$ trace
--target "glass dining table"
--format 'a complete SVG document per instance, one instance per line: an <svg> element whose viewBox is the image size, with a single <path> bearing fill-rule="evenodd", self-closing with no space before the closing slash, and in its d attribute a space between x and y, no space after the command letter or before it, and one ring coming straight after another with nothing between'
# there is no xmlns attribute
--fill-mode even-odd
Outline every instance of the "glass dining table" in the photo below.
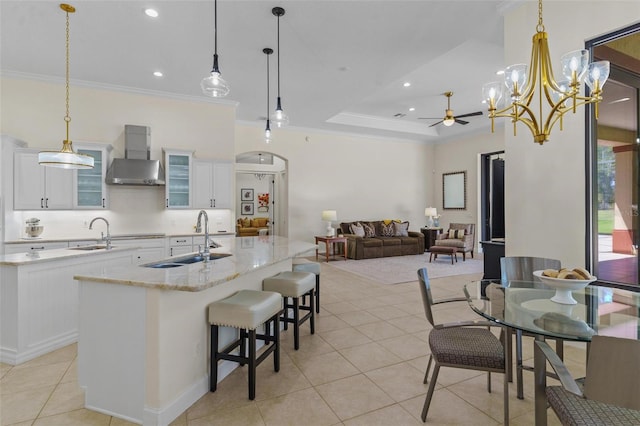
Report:
<svg viewBox="0 0 640 426"><path fill-rule="evenodd" d="M592 336L596 334L632 339L640 339L640 293L608 287L593 285L572 292L573 297L577 303L572 305L562 304L551 301L556 292L539 281L511 281L506 286L487 280L481 280L464 285L465 295L473 311L492 322L533 334L536 339L555 338L571 341L590 342ZM546 376L546 360L538 346L534 345L535 425L547 425Z"/></svg>

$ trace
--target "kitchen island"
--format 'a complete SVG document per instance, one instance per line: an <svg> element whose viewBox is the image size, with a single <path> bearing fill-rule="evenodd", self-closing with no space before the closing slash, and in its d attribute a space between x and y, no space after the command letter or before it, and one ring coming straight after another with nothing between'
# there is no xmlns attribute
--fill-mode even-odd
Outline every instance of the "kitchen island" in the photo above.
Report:
<svg viewBox="0 0 640 426"><path fill-rule="evenodd" d="M4 255L0 257L0 362L16 365L70 344L76 342L78 337L78 284L73 278L74 274L97 271L109 266L131 265L137 248L115 248L108 250L103 246L96 245L82 248L69 248Z"/></svg>
<svg viewBox="0 0 640 426"><path fill-rule="evenodd" d="M74 278L80 282L80 332L78 350L78 369L79 383L85 390L85 407L139 424L152 425L167 425L208 391L209 328L207 320L207 305L243 289L262 289L262 279L291 268L292 258L316 249L314 244L273 236L230 238L227 245L214 249L210 253L232 255L205 263L199 262L172 267L156 268L143 265L121 268L106 268L96 274L77 274ZM228 375L238 364L225 362L219 365L219 381ZM232 340L234 329L221 329L221 346ZM170 258L163 263L175 264L178 259Z"/></svg>

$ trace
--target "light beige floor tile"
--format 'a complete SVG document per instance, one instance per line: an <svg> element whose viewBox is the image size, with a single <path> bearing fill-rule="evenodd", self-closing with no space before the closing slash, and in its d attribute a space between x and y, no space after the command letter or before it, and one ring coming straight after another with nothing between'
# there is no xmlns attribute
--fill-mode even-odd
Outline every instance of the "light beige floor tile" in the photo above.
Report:
<svg viewBox="0 0 640 426"><path fill-rule="evenodd" d="M64 362L69 362L69 363L75 359L77 355L77 344L71 344L44 355L31 360L16 367L17 368L29 368L37 366L56 364Z"/></svg>
<svg viewBox="0 0 640 426"><path fill-rule="evenodd" d="M44 386L57 384L61 379L69 367L70 361L61 363L33 366L35 367L12 368L0 381L0 386L2 394L19 392L30 389L38 388Z"/></svg>
<svg viewBox="0 0 640 426"><path fill-rule="evenodd" d="M411 296L408 296L404 293L400 293L398 294L391 294L379 297L379 300L384 302L386 306L389 306L399 304L406 303L411 301Z"/></svg>
<svg viewBox="0 0 640 426"><path fill-rule="evenodd" d="M404 317L389 319L387 322L401 329L407 333L414 333L430 329L430 326L428 322L423 313L420 316L416 315L404 316Z"/></svg>
<svg viewBox="0 0 640 426"><path fill-rule="evenodd" d="M294 349L293 345L282 345L283 352L294 361L299 361L303 359L335 351L336 350L317 334L312 335L308 335L300 336L300 345L298 350Z"/></svg>
<svg viewBox="0 0 640 426"><path fill-rule="evenodd" d="M482 380L486 381L486 373L484 372L466 369L446 367L442 367L439 372L437 383L445 387L458 383L463 382L477 376L482 376ZM433 365L430 371L429 381L433 372ZM424 365L424 372L426 370L427 362L425 362Z"/></svg>
<svg viewBox="0 0 640 426"><path fill-rule="evenodd" d="M311 387L311 383L293 362L286 363L281 361L281 367L279 372L274 372L272 362L266 361L258 367L256 381L256 396L255 400L258 401L275 397L299 390Z"/></svg>
<svg viewBox="0 0 640 426"><path fill-rule="evenodd" d="M301 424L319 426L336 424L340 420L323 400L321 396L313 389L308 389L300 391L293 392L280 397L259 402L258 407L267 426L293 425L292 426Z"/></svg>
<svg viewBox="0 0 640 426"><path fill-rule="evenodd" d="M297 363L300 369L307 378L314 386L361 373L358 369L339 353L335 351L328 353L316 356L302 359Z"/></svg>
<svg viewBox="0 0 640 426"><path fill-rule="evenodd" d="M422 383L423 375L419 370L412 366L408 361L404 363L397 364L366 372L367 377L368 377L397 402L403 401L424 394L428 391L428 385Z"/></svg>
<svg viewBox="0 0 640 426"><path fill-rule="evenodd" d="M112 417L109 426L134 426L137 424L116 417ZM185 420L184 426L185 424L186 426L186 416L182 416ZM174 426L178 426L176 423L176 425L172 422L171 424Z"/></svg>
<svg viewBox="0 0 640 426"><path fill-rule="evenodd" d="M33 426L108 426L111 420L111 417L97 412L85 409L81 409L65 413L47 417L39 417L33 424Z"/></svg>
<svg viewBox="0 0 640 426"><path fill-rule="evenodd" d="M341 313L347 312L351 312L359 310L356 306L350 303L345 301L334 303L322 303L323 309L335 315Z"/></svg>
<svg viewBox="0 0 640 426"><path fill-rule="evenodd" d="M203 417L208 416L219 410L238 408L254 404L254 402L248 399L248 385L246 372L247 368L237 368L217 385L217 392L208 392L204 395L186 411L188 421ZM256 387L259 388L259 382Z"/></svg>
<svg viewBox="0 0 640 426"><path fill-rule="evenodd" d="M431 402L426 421L426 425L467 425L488 426L501 424L500 423L449 391L445 387L435 391L433 396ZM421 396L399 403L403 408L417 419L421 421L421 414L423 406L425 400L425 396Z"/></svg>
<svg viewBox="0 0 640 426"><path fill-rule="evenodd" d="M328 314L330 315L316 315L316 322L315 327L316 329L316 333L321 332L330 331L350 327L350 325L345 322L334 315Z"/></svg>
<svg viewBox="0 0 640 426"><path fill-rule="evenodd" d="M51 385L17 392L3 394L0 400L0 421L3 426L25 421L35 419L54 389L56 385Z"/></svg>
<svg viewBox="0 0 640 426"><path fill-rule="evenodd" d="M339 351L342 355L361 371L364 372L379 368L385 366L398 363L402 361L400 358L382 346L375 342L365 344L342 349Z"/></svg>
<svg viewBox="0 0 640 426"><path fill-rule="evenodd" d="M355 306L360 309L369 309L377 307L386 306L387 304L376 297L365 297L367 298L357 299L350 302Z"/></svg>
<svg viewBox="0 0 640 426"><path fill-rule="evenodd" d="M345 421L344 426L388 426L392 425L399 426L419 426L424 424L416 419L401 406L397 404L377 410L371 412Z"/></svg>
<svg viewBox="0 0 640 426"><path fill-rule="evenodd" d="M422 315L424 318L424 307L421 301L414 301L393 305L397 308L402 310L412 315Z"/></svg>
<svg viewBox="0 0 640 426"><path fill-rule="evenodd" d="M410 316L405 311L398 308L394 306L382 306L380 307L367 309L367 312L383 320L389 320L395 318L400 318Z"/></svg>
<svg viewBox="0 0 640 426"><path fill-rule="evenodd" d="M356 329L374 341L378 340L382 340L390 338L399 336L405 334L405 332L399 328L391 324L386 321L379 321L370 323L357 326Z"/></svg>
<svg viewBox="0 0 640 426"><path fill-rule="evenodd" d="M33 424L33 420L29 420L27 421L15 423L13 423L9 426L31 426Z"/></svg>
<svg viewBox="0 0 640 426"><path fill-rule="evenodd" d="M265 425L261 415L256 405L250 405L242 407L226 410L222 410L206 417L202 417L188 422L188 426L261 426Z"/></svg>
<svg viewBox="0 0 640 426"><path fill-rule="evenodd" d="M41 417L54 415L84 408L84 392L76 382L60 383L54 391L40 414Z"/></svg>
<svg viewBox="0 0 640 426"><path fill-rule="evenodd" d="M379 318L366 311L356 311L352 312L347 312L336 314L336 316L352 326L356 326L360 325L379 321Z"/></svg>
<svg viewBox="0 0 640 426"><path fill-rule="evenodd" d="M13 367L12 365L4 363L0 363L0 379L2 379L6 373L10 371Z"/></svg>
<svg viewBox="0 0 640 426"><path fill-rule="evenodd" d="M341 349L352 346L372 342L369 338L354 328L349 327L349 328L340 329L326 332L319 332L322 338L336 349Z"/></svg>
<svg viewBox="0 0 640 426"><path fill-rule="evenodd" d="M77 359L74 359L74 360L69 366L67 370L61 380L61 383L76 382L77 382L78 377L77 372Z"/></svg>
<svg viewBox="0 0 640 426"><path fill-rule="evenodd" d="M188 413L184 412L175 419L168 425L171 426L185 426L188 424L187 419L187 414ZM113 424L113 420L112 418L112 422ZM114 425L109 425L112 426Z"/></svg>
<svg viewBox="0 0 640 426"><path fill-rule="evenodd" d="M316 387L317 391L341 420L344 420L364 414L377 409L392 405L394 401L374 384L374 383L363 374L324 384Z"/></svg>
<svg viewBox="0 0 640 426"><path fill-rule="evenodd" d="M409 334L379 341L380 344L404 360L408 360L423 356L424 356L429 352L427 343L412 335Z"/></svg>

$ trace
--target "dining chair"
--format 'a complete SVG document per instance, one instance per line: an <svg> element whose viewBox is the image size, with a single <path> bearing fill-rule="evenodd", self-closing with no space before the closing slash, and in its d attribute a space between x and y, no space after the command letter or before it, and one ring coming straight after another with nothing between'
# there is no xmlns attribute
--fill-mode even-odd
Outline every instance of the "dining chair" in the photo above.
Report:
<svg viewBox="0 0 640 426"><path fill-rule="evenodd" d="M434 362L434 368L422 412L421 418L425 423L438 376L440 367L449 367L467 369L487 372L487 388L491 393L491 372L504 373L504 424L508 425L509 418L508 401L508 385L507 368L509 364L510 348L506 350L500 340L488 328L497 325L484 321L463 321L454 323L440 324L435 323L432 307L439 304L466 301L464 297L444 299L434 301L431 291L427 268L422 268L417 271L422 299L426 318L432 327L428 339L431 352L423 382L427 384L429 372Z"/></svg>
<svg viewBox="0 0 640 426"><path fill-rule="evenodd" d="M534 281L534 277L533 272L537 270L552 269L560 270L561 266L561 262L555 259L525 256L500 257L501 275L501 282L502 286L507 287L510 281L516 280L521 281ZM518 399L524 399L522 370L532 371L534 367L523 365L522 342L523 331L509 328L507 332L509 340L515 332L516 337L515 341L516 343L515 348L517 395ZM556 350L562 359L563 347L562 340L556 340ZM513 367L509 366L510 371Z"/></svg>
<svg viewBox="0 0 640 426"><path fill-rule="evenodd" d="M574 380L566 367L549 345L542 341L535 341L559 378L562 386L548 386L545 391L549 403L563 425L625 425L640 424L640 365L640 341L636 340L597 335L592 337L583 387Z"/></svg>

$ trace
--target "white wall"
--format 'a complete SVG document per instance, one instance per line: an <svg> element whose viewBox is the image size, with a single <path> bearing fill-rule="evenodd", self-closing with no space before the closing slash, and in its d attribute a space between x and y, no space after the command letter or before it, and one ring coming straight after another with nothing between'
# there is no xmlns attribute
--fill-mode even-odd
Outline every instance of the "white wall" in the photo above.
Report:
<svg viewBox="0 0 640 426"><path fill-rule="evenodd" d="M370 138L290 128L274 130L272 143L264 144L262 137L263 128L239 124L236 129L236 154L253 151L266 151L274 153L288 160L289 197L289 238L312 241L314 235L324 235L326 225L321 219L321 211L329 209L337 210L338 222L357 220L378 220L386 218L398 218L410 221L410 230L417 231L425 225L424 208L433 201L434 183L426 171L434 168L433 145L396 140Z"/></svg>
<svg viewBox="0 0 640 426"><path fill-rule="evenodd" d="M269 212L262 212L258 210L258 194L270 192L270 182L273 178L273 175L269 174L260 181L253 173L236 173L236 190L234 193L236 201L236 217L243 217L253 218L262 217L269 217ZM245 214L241 209L241 205L244 201L241 201L240 193L243 188L253 189L253 201L245 201L253 204L254 214L250 215Z"/></svg>
<svg viewBox="0 0 640 426"><path fill-rule="evenodd" d="M151 126L151 159L162 159L162 148L193 149L196 157L234 161L235 117L235 105L229 102L221 104L195 100L185 100L72 86L70 95L70 136L73 141L110 143L114 146L112 157L124 157L124 124L131 124ZM197 211L168 210L164 209L164 187L109 186L110 210L72 211L42 211L8 212L6 227L6 240L20 239L26 218L35 216L41 219L44 226L43 238L93 238L99 235L99 231L87 229L85 224L96 216L105 216L111 223L111 233L130 233L159 232L172 233L193 232ZM59 149L65 136L64 118L64 85L46 82L3 77L1 81L1 132L27 142L30 147ZM209 229L235 231L235 217L231 210L209 210L209 216L215 218Z"/></svg>
<svg viewBox="0 0 640 426"><path fill-rule="evenodd" d="M551 134L551 140L541 146L534 143L530 131L519 123L517 137L513 137L511 124L505 125L506 168L505 172L506 254L510 256L521 255L541 256L559 259L568 266L580 266L585 264L585 131L584 107L575 114L565 116L563 132L556 126ZM550 51L556 73L560 73L559 60L561 55L569 51L582 48L587 40L631 24L640 17L640 1L555 1L544 3L544 22L549 38ZM528 63L531 49L531 39L537 23L537 3L525 1L521 6L505 15L505 64Z"/></svg>

